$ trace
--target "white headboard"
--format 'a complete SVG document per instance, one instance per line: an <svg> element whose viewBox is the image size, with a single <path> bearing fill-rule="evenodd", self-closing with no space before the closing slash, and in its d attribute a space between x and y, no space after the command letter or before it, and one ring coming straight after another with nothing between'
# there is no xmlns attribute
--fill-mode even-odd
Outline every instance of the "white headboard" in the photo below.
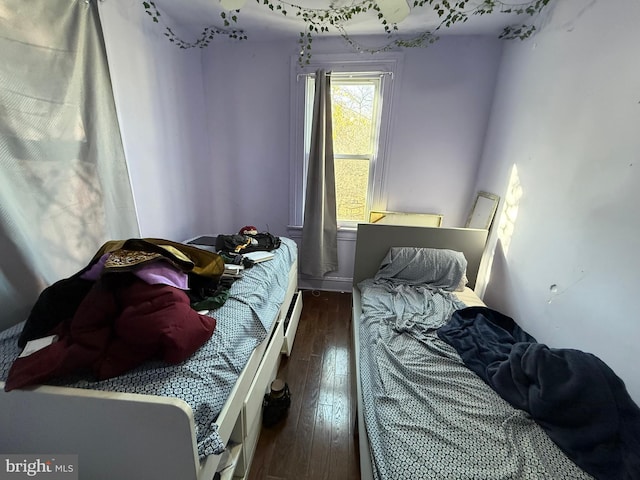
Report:
<svg viewBox="0 0 640 480"><path fill-rule="evenodd" d="M365 279L374 277L383 259L390 247L417 247L444 248L463 252L468 262L467 273L469 287L474 289L479 267L486 243L488 231L480 229L423 227L370 224L359 224L357 233L353 282L354 286Z"/></svg>

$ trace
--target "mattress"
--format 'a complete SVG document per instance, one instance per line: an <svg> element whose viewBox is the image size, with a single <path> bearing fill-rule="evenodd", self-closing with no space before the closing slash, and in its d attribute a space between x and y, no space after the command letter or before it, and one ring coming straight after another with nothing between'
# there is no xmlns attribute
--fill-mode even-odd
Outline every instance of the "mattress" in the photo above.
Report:
<svg viewBox="0 0 640 480"><path fill-rule="evenodd" d="M180 398L192 408L195 418L198 453L200 457L222 453L225 447L219 435L215 421L252 352L268 335L277 317L288 287L289 272L297 257L297 248L294 241L281 237L282 243L272 260L259 263L244 271L243 278L232 284L229 297L222 307L209 313L218 321L213 336L188 360L174 366L159 361L147 363L118 377L100 381L85 376L77 375L57 379L48 384L105 391L112 391ZM0 333L0 380L6 380L11 365L20 352L17 341L24 323L21 323Z"/></svg>
<svg viewBox="0 0 640 480"><path fill-rule="evenodd" d="M463 291L459 292L453 292L456 298L463 303L466 307L477 306L486 306L483 301L479 298L473 290L466 286Z"/></svg>
<svg viewBox="0 0 640 480"><path fill-rule="evenodd" d="M479 300L471 291L451 293L424 287L416 288L406 285L376 284L368 280L359 284L362 295L362 314L360 320L360 365L364 416L374 474L376 479L470 479L580 479L591 478L566 457L541 428L524 412L513 408L475 374L465 366L456 351L438 338L435 330L448 321L453 311L464 306L478 304Z"/></svg>

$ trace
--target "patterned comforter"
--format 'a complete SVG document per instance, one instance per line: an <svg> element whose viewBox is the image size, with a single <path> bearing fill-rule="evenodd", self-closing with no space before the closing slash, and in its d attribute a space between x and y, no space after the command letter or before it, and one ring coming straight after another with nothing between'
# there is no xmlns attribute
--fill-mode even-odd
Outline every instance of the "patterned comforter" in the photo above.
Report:
<svg viewBox="0 0 640 480"><path fill-rule="evenodd" d="M454 310L464 307L452 294L436 289L367 280L359 285L362 295L362 312L360 328L360 366L365 420L375 477L379 479L543 479L586 479L591 478L566 457L541 428L524 412L514 408L501 398L479 377L466 367L454 349L437 337L436 330L449 320Z"/></svg>

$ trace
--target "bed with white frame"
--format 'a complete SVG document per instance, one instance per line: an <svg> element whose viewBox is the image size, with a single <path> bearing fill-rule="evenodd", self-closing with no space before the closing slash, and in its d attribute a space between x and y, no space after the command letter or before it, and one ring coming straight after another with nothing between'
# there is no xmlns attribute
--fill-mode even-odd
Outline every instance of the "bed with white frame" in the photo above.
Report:
<svg viewBox="0 0 640 480"><path fill-rule="evenodd" d="M356 416L355 420L358 437L361 479L374 479L369 443L364 417L361 380L360 375L360 339L359 320L362 312L361 295L358 284L364 280L374 277L383 259L391 247L403 246L414 247L447 248L463 252L468 262L467 276L471 290L475 285L477 275L484 250L488 233L486 230L404 226L368 224L359 224L356 242L353 283L353 313L352 324L353 356L355 367Z"/></svg>
<svg viewBox="0 0 640 480"><path fill-rule="evenodd" d="M525 479L548 478L591 478L564 455L545 433L526 413L511 406L462 363L454 349L440 340L433 330L418 339L412 330L407 336L400 328L395 312L409 311L403 303L400 310L393 310L403 294L394 283L389 289L391 301L387 302L385 286L380 288L374 279L391 247L416 247L452 250L463 253L468 262L467 270L468 286L463 292L452 292L464 305L484 307L483 303L473 292L487 237L487 230L448 228L413 227L361 224L358 228L354 268L352 337L355 367L356 423L362 479L446 478L451 479L486 478L514 478ZM378 303L378 291L382 292Z"/></svg>
<svg viewBox="0 0 640 480"><path fill-rule="evenodd" d="M260 431L263 397L277 372L281 354L290 354L302 306L302 297L297 289L297 258L295 251L286 279L281 280L286 286L284 297L274 308L276 312L266 337L251 353L215 421L220 439L228 448L222 453L201 457L198 452L193 408L182 399L143 394L43 385L4 392L4 382L0 382L0 454L65 454L78 455L80 478L102 479L211 480L220 466L221 459L233 466L224 470L223 478L245 478L248 474ZM270 262L264 262L260 268L268 268ZM296 243L286 240L295 248Z"/></svg>

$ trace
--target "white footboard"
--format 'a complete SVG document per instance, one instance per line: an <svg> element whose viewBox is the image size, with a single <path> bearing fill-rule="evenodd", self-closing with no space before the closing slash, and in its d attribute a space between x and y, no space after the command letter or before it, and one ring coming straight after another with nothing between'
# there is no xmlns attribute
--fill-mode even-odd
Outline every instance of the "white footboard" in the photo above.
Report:
<svg viewBox="0 0 640 480"><path fill-rule="evenodd" d="M131 394L111 393L69 388L41 386L31 389L0 393L0 453L77 454L81 478L106 479L120 478L125 479L197 479L200 468L197 462L193 417L191 409L186 403L178 399Z"/></svg>

